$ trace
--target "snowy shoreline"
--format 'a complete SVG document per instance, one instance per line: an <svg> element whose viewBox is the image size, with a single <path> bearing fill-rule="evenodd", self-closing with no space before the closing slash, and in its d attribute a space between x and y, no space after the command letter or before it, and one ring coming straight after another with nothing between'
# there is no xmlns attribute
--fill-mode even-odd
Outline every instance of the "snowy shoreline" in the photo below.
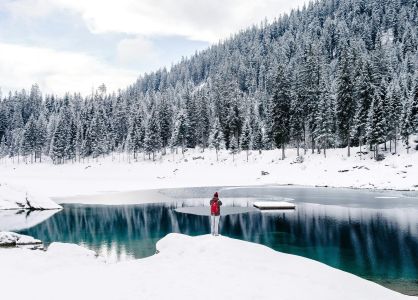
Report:
<svg viewBox="0 0 418 300"><path fill-rule="evenodd" d="M219 299L219 295L226 299L277 299L279 293L281 299L335 299L343 294L345 299L411 299L409 297L385 288L377 284L310 259L275 251L265 246L220 236L214 237L207 235L194 237L178 234L169 234L157 243L158 254L147 258L117 263L108 263L92 251L73 244L52 243L46 252L23 249L0 249L0 264L2 268L0 275L0 281L8 287L1 295L15 299L55 299L58 294L61 299L139 299L165 299L173 297L180 299L204 299ZM217 293L205 292L210 290L210 278L217 278ZM48 282L48 293L37 294L32 291ZM62 287L69 282L77 288L62 293ZM26 284L24 289L19 288L23 282Z"/></svg>
<svg viewBox="0 0 418 300"><path fill-rule="evenodd" d="M332 149L327 152L327 159L319 154L306 153L302 162L298 161L296 149L287 149L287 159L281 161L279 150L264 151L261 155L256 151L250 153L248 163L246 159L246 152L241 152L234 157L226 151L222 151L217 162L215 151L206 149L203 153L197 149L189 149L184 156L180 154L168 154L154 161L141 158L137 161L127 162L128 158L118 154L96 160L55 165L50 162L31 164L13 164L11 160L3 159L0 163L0 182L23 187L32 194L41 194L62 202L62 198L79 198L95 196L109 199L113 193L133 193L139 191L149 191L161 189L201 187L274 186L318 187L373 190L378 191L418 191L418 152L412 149L408 155L404 149L397 155L388 154L385 160L377 162L367 155L346 157L346 149ZM357 153L359 149L352 148L352 153Z"/></svg>
<svg viewBox="0 0 418 300"><path fill-rule="evenodd" d="M40 194L39 193L33 194L32 191L28 191L25 187L0 182L0 210L26 210L31 211L54 210L58 210L63 208L48 197Z"/></svg>

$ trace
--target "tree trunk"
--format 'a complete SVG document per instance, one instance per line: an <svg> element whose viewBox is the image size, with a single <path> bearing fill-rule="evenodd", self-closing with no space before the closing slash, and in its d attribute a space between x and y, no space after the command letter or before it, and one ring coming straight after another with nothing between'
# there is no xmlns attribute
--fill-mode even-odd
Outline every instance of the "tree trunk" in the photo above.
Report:
<svg viewBox="0 0 418 300"><path fill-rule="evenodd" d="M285 146L283 143L281 149L282 147L282 160L286 159L285 158Z"/></svg>
<svg viewBox="0 0 418 300"><path fill-rule="evenodd" d="M311 140L312 154L316 153L315 152L315 141L313 136L312 135Z"/></svg>
<svg viewBox="0 0 418 300"><path fill-rule="evenodd" d="M218 156L218 149L216 147L215 151L216 149L216 153L217 163L219 161Z"/></svg>
<svg viewBox="0 0 418 300"><path fill-rule="evenodd" d="M299 150L300 147L300 143L298 139L297 141L297 156L300 156L300 148Z"/></svg>
<svg viewBox="0 0 418 300"><path fill-rule="evenodd" d="M248 163L249 150L246 150L246 155L247 161Z"/></svg>
<svg viewBox="0 0 418 300"><path fill-rule="evenodd" d="M185 144L183 139L182 144L182 153L184 159L184 152Z"/></svg>
<svg viewBox="0 0 418 300"><path fill-rule="evenodd" d="M347 144L348 142L347 146L348 150L347 154L349 158L350 156L350 137L347 138Z"/></svg>

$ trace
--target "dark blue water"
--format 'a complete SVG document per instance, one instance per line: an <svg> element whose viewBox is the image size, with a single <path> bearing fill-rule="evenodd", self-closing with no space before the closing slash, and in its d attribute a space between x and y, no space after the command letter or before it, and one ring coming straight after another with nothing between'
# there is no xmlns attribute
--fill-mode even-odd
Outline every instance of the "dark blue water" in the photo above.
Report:
<svg viewBox="0 0 418 300"><path fill-rule="evenodd" d="M380 195L367 196L363 207L349 199L341 206L328 205L317 201L307 202L301 197L294 196L297 207L296 211L290 212L268 213L254 212L224 216L221 220L220 231L222 235L263 244L277 250L310 258L374 281L385 286L409 295L418 295L418 210L410 203L411 199L404 199L404 204L387 208L389 201L396 201L391 198L379 198ZM128 206L64 205L64 209L41 224L21 232L35 237L47 243L57 241L81 244L111 259L141 258L155 254L155 243L168 233L177 232L192 235L209 234L209 217L175 212L176 207L189 204L178 202L173 204L132 205ZM309 193L311 197L315 198L315 194ZM374 201L380 203L381 209Z"/></svg>

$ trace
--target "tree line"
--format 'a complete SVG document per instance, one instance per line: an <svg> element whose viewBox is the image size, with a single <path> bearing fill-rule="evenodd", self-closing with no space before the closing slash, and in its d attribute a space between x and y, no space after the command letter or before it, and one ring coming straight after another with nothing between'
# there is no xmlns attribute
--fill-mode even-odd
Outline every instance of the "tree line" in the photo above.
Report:
<svg viewBox="0 0 418 300"><path fill-rule="evenodd" d="M328 148L347 147L349 156L351 146L368 146L378 158L379 144L396 153L399 141L409 147L409 136L418 133L418 4L416 0L323 0L312 2L300 9L284 15L270 23L265 22L242 31L221 42L174 65L140 77L134 84L118 92L108 93L104 84L88 97L72 92L60 97L53 95L43 95L36 84L29 91L21 90L0 97L0 155L28 161L41 161L43 156L49 156L56 164L116 153L127 153L135 159L141 155L154 160L158 154L198 147L203 150L209 147L219 150L226 149L234 155L239 151L262 150L281 148L284 159L286 147L296 147L299 155L309 150L325 153Z"/></svg>

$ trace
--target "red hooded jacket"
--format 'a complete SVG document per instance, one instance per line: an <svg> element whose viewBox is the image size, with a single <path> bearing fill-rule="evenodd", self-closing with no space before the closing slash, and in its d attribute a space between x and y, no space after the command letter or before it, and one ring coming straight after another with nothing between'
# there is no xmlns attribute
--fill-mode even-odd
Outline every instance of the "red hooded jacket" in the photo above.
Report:
<svg viewBox="0 0 418 300"><path fill-rule="evenodd" d="M222 204L218 197L218 193L217 192L213 195L215 196L210 200L211 214L211 215L218 216L220 215L220 207Z"/></svg>

